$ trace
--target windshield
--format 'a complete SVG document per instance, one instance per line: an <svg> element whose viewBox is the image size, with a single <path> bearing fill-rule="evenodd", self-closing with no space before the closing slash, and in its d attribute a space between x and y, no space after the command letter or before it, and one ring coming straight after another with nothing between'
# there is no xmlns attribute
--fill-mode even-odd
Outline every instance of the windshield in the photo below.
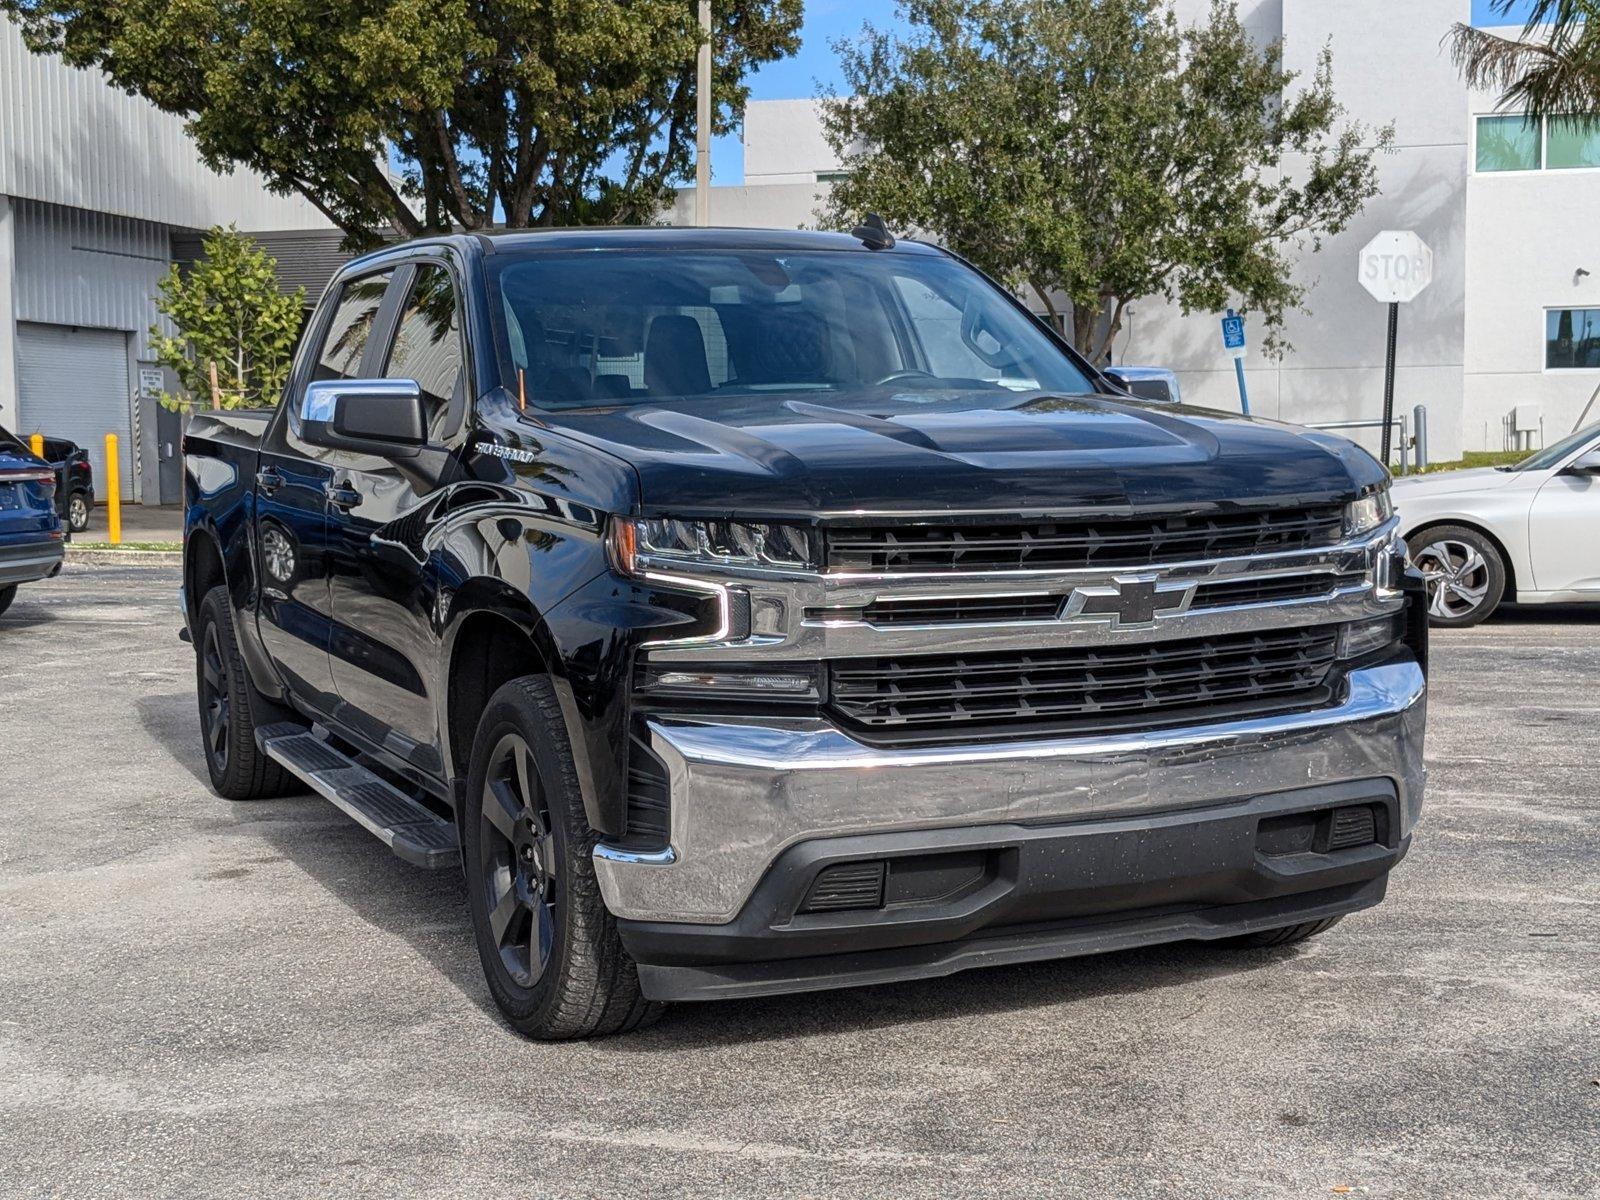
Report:
<svg viewBox="0 0 1600 1200"><path fill-rule="evenodd" d="M1595 424L1580 430L1523 460L1500 469L1508 471L1533 471L1551 469L1588 442L1600 436L1600 424Z"/></svg>
<svg viewBox="0 0 1600 1200"><path fill-rule="evenodd" d="M502 264L497 275L511 367L529 404L548 409L653 403L665 400L772 394L773 402L808 394L927 391L991 392L997 399L1032 390L1079 395L1095 390L1087 377L1038 325L977 273L951 259L931 255L745 251L590 251L536 255Z"/></svg>
<svg viewBox="0 0 1600 1200"><path fill-rule="evenodd" d="M0 425L0 451L29 453L30 452L19 439L4 427Z"/></svg>

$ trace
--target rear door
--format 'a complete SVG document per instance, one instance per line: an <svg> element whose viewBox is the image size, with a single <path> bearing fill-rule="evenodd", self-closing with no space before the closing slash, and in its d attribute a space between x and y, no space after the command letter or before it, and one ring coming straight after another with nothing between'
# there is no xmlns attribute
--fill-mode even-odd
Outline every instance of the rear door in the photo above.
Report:
<svg viewBox="0 0 1600 1200"><path fill-rule="evenodd" d="M328 497L339 453L308 445L297 436L299 403L307 383L314 379L360 378L370 353L392 270L346 280L319 311L284 402L264 437L256 479L255 544L260 592L258 627L263 643L286 684L297 696L322 712L331 712L338 702L329 659L332 612L329 586Z"/></svg>
<svg viewBox="0 0 1600 1200"><path fill-rule="evenodd" d="M332 479L330 584L335 621L331 645L333 678L342 702L340 719L421 770L437 775L444 769L435 701L438 646L433 620L436 589L424 540L432 495L382 459L343 454ZM399 268L390 296L400 297L392 323L385 323L386 344L376 357L373 376L417 381L428 404L430 441L435 446L452 446L460 437L466 405L467 380L461 290L445 261L425 260Z"/></svg>

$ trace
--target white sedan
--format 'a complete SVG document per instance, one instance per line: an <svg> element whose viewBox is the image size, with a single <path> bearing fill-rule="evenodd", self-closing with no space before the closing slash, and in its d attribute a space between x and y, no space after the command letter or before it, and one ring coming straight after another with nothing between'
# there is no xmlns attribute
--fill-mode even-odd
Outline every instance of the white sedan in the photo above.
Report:
<svg viewBox="0 0 1600 1200"><path fill-rule="evenodd" d="M1511 466L1443 472L1395 480L1392 495L1413 562L1427 578L1432 624L1469 627L1486 618L1502 603L1600 602L1600 425L1591 425Z"/></svg>

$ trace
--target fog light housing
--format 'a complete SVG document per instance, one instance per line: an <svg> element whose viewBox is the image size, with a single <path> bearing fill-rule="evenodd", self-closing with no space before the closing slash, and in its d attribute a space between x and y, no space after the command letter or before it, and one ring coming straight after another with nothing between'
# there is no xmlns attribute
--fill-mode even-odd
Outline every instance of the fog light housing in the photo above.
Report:
<svg viewBox="0 0 1600 1200"><path fill-rule="evenodd" d="M1400 640L1403 633L1400 615L1392 615L1375 619L1349 623L1340 627L1338 642L1338 656L1342 661L1363 658L1389 647Z"/></svg>
<svg viewBox="0 0 1600 1200"><path fill-rule="evenodd" d="M637 692L646 697L722 701L753 701L815 703L821 699L821 670L818 664L783 664L770 667L755 667L748 664L671 664L646 662L637 676Z"/></svg>

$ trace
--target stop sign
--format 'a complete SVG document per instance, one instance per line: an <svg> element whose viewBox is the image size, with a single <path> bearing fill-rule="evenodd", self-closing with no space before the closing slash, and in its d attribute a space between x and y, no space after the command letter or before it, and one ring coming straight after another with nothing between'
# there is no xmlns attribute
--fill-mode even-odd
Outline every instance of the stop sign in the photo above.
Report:
<svg viewBox="0 0 1600 1200"><path fill-rule="evenodd" d="M1414 299L1432 281L1433 257L1431 250L1416 233L1409 231L1383 231L1372 239L1360 252L1358 276L1360 282L1376 299L1388 303L1405 303Z"/></svg>

